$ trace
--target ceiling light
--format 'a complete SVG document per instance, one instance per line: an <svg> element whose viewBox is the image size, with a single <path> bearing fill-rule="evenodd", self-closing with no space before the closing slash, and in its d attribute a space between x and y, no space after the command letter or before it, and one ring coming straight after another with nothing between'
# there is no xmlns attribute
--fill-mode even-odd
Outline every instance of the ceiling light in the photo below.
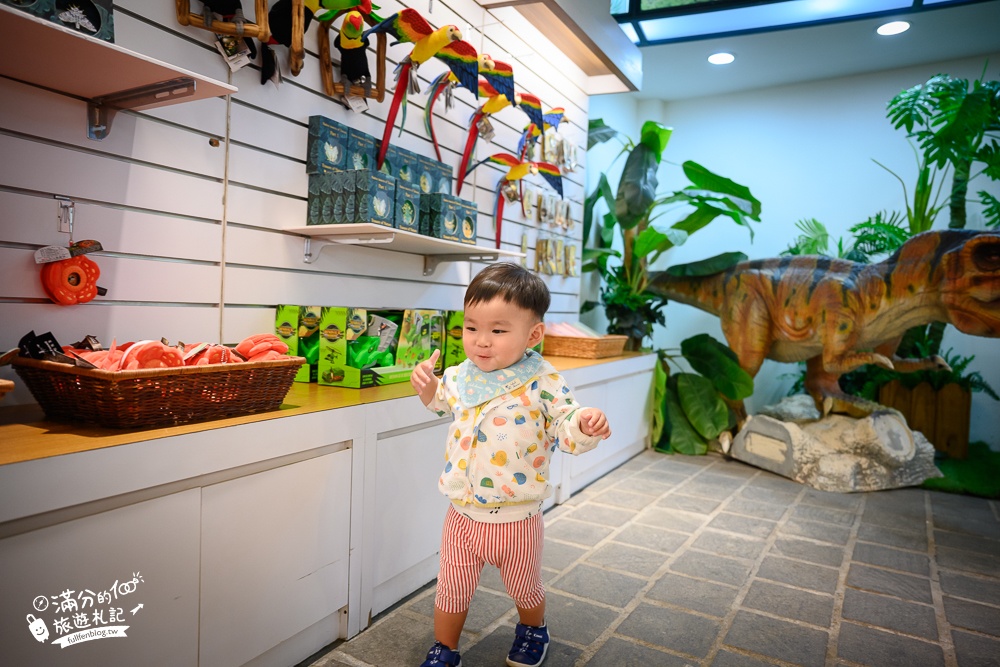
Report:
<svg viewBox="0 0 1000 667"><path fill-rule="evenodd" d="M880 35L887 36L899 34L904 32L910 28L910 24L905 21L892 21L879 26L876 31Z"/></svg>
<svg viewBox="0 0 1000 667"><path fill-rule="evenodd" d="M717 65L724 65L732 63L735 59L734 55L726 52L713 53L708 57L708 61L712 64Z"/></svg>

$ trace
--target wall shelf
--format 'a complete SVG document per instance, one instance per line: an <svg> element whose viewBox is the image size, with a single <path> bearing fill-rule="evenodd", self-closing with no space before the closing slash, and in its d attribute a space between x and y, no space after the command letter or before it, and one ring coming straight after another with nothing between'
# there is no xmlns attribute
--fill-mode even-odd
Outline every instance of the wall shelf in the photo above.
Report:
<svg viewBox="0 0 1000 667"><path fill-rule="evenodd" d="M317 225L289 228L284 230L305 236L304 262L310 263L315 261L325 247L340 245L371 245L382 249L424 256L423 276L431 275L440 263L448 261L495 261L503 257L518 259L525 257L525 253L476 246L426 236L409 231L386 227L372 223Z"/></svg>
<svg viewBox="0 0 1000 667"><path fill-rule="evenodd" d="M114 113L122 109L146 109L236 93L235 87L168 64L102 40L97 39L0 4L0 31L5 36L0 42L0 75L77 97L88 102L88 137L99 141L108 135Z"/></svg>

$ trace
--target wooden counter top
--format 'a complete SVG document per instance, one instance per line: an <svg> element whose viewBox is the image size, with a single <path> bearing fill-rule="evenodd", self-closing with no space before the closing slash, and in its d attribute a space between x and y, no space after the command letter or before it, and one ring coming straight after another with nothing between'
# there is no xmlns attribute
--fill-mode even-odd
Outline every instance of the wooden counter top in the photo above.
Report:
<svg viewBox="0 0 1000 667"><path fill-rule="evenodd" d="M15 406L0 408L0 465L4 465L209 430L320 411L367 404L416 395L408 382L389 385L359 390L324 386L313 383L294 383L279 409L268 412L176 426L132 430L110 429L96 426L47 421L37 406ZM643 353L626 353L620 356L595 359L560 357L546 357L561 372L634 358Z"/></svg>

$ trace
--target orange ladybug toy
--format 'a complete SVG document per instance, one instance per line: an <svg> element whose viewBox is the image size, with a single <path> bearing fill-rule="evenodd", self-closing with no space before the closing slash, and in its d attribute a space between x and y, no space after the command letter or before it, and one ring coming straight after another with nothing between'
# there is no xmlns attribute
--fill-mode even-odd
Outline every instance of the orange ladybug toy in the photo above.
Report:
<svg viewBox="0 0 1000 667"><path fill-rule="evenodd" d="M97 281L100 275L99 267L95 262L84 256L79 256L44 264L41 270L41 279L43 287L51 300L59 305L71 305L89 302L97 296Z"/></svg>

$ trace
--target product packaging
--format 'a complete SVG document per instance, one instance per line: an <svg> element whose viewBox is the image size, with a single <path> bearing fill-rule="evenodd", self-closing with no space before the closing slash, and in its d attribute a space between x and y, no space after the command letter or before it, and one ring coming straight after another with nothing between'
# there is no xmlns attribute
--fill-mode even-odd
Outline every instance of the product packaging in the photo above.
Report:
<svg viewBox="0 0 1000 667"><path fill-rule="evenodd" d="M13 0L0 0L0 4L6 5L51 22L58 26L77 31L92 37L114 43L113 0L91 0L84 2Z"/></svg>
<svg viewBox="0 0 1000 667"><path fill-rule="evenodd" d="M355 171L355 209L354 222L361 223L371 223L390 227L394 226L395 192L395 178L380 172L367 169Z"/></svg>
<svg viewBox="0 0 1000 667"><path fill-rule="evenodd" d="M442 350L435 365L435 373L440 373L444 367L444 346L445 312L440 310L412 309L404 311L403 321L399 336L399 341L396 354L396 368L402 370L407 380L410 372L418 364L430 357L435 349Z"/></svg>
<svg viewBox="0 0 1000 667"><path fill-rule="evenodd" d="M349 132L348 143L348 150L347 169L374 169L375 161L377 152L378 140L373 136L359 130L351 128Z"/></svg>
<svg viewBox="0 0 1000 667"><path fill-rule="evenodd" d="M315 115L309 117L306 170L307 174L326 173L348 169L348 148L350 128L346 125L322 116Z"/></svg>
<svg viewBox="0 0 1000 667"><path fill-rule="evenodd" d="M397 228L419 233L420 209L420 202L421 194L417 188L398 180L396 186L394 218L394 226Z"/></svg>
<svg viewBox="0 0 1000 667"><path fill-rule="evenodd" d="M451 195L440 193L432 193L421 197L421 233L437 238L465 243L471 245L476 245L476 222L478 215L478 210L475 204Z"/></svg>
<svg viewBox="0 0 1000 667"><path fill-rule="evenodd" d="M448 311L446 319L445 332L445 343L443 355L445 368L457 365L461 363L467 358L464 349L462 340L464 324L464 311Z"/></svg>

